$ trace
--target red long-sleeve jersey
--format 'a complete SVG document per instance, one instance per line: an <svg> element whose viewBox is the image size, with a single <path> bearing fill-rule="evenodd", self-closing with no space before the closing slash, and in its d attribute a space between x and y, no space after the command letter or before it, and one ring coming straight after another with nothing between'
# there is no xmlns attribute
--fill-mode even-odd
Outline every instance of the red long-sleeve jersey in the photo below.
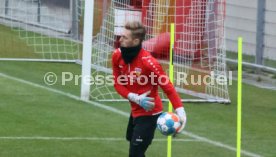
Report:
<svg viewBox="0 0 276 157"><path fill-rule="evenodd" d="M112 63L114 83L114 87L119 94L126 99L130 92L135 93L139 95L148 91L151 91L148 96L154 98L154 102L155 104L154 108L150 111L145 111L142 107L135 103L130 101L131 105L131 112L133 117L145 116L150 115L154 115L162 112L163 107L162 106L162 102L160 97L158 93L158 86L160 86L163 90L171 102L174 109L176 109L183 106L180 98L171 82L170 82L168 77L157 60L153 57L152 57L150 53L143 49L141 49L137 56L133 60L130 64L125 64L120 49L118 48L113 52L112 59Z"/></svg>

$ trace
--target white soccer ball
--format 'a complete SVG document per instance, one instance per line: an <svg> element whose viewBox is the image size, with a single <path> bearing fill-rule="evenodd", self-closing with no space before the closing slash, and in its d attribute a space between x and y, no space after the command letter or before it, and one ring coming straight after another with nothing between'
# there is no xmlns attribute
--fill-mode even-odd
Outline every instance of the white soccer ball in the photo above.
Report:
<svg viewBox="0 0 276 157"><path fill-rule="evenodd" d="M174 134L180 129L181 125L181 123L179 117L175 114L171 112L165 112L163 113L158 117L157 122L157 127L160 132L164 135L168 136Z"/></svg>

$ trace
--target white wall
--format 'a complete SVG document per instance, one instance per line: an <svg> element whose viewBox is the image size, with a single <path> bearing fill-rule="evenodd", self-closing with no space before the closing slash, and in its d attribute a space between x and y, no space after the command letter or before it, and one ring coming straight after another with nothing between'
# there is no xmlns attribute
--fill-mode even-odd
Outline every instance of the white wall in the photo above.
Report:
<svg viewBox="0 0 276 157"><path fill-rule="evenodd" d="M268 58L272 57L275 61L276 59L276 0L266 0L266 9L265 26L265 46L264 57Z"/></svg>
<svg viewBox="0 0 276 157"><path fill-rule="evenodd" d="M49 7L45 5L41 5L41 20L40 24L50 27L55 28L66 31L69 31L71 26L71 19L70 8L58 7L52 7L54 6ZM10 18L19 19L25 22L30 23L37 23L37 9L38 5L36 0L31 0L27 1L21 0L9 0L9 6L8 17ZM4 11L5 7L5 0L0 0L0 23L2 23L1 21L1 17L5 17ZM8 24L12 26L17 26L13 23L9 21Z"/></svg>
<svg viewBox="0 0 276 157"><path fill-rule="evenodd" d="M226 46L227 50L237 52L237 40L238 36L242 36L244 40L244 46L243 44L245 54L254 55L255 57L256 51L255 53L256 47L256 39L257 17L257 6L258 0L226 0L226 19L225 23L226 39ZM265 28L265 42L264 57L276 60L276 0L266 0L266 5Z"/></svg>

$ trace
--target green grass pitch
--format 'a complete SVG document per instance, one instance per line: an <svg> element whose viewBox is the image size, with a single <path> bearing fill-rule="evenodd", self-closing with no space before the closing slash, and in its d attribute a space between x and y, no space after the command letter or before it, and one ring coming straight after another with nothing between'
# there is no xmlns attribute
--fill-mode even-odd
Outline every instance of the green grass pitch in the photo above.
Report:
<svg viewBox="0 0 276 157"><path fill-rule="evenodd" d="M48 156L57 157L115 157L128 155L128 144L124 138L128 117L123 115L97 107L92 104L79 101L63 94L48 90L48 88L78 96L80 92L79 87L72 83L65 86L59 84L52 86L48 86L44 84L43 77L46 72L52 71L59 75L64 71L69 71L75 74L80 74L80 66L76 64L54 63L22 62L0 61L0 131L0 156L7 157L50 157ZM186 129L187 134L178 135L174 140L172 147L173 157L193 157L197 156L204 157L231 157L235 156L235 151L236 139L236 81L229 88L232 102L230 105L216 104L206 104L186 103L185 105L188 117L188 121ZM276 154L275 150L276 132L275 128L276 110L275 104L276 100L275 96L276 92L262 89L244 84L243 89L242 140L242 150L247 152L241 156L250 156L259 155L267 157L272 157ZM156 131L156 139L148 150L147 156L158 157L166 157L166 138ZM130 112L128 103L113 103L102 103L126 113ZM220 148L213 142L223 144ZM28 83L21 81L23 80L28 81ZM204 139L197 138L198 136Z"/></svg>
<svg viewBox="0 0 276 157"><path fill-rule="evenodd" d="M62 72L71 72L77 75L81 74L81 68L78 64L68 63L14 62L13 61L0 61L0 157L111 157L128 156L128 143L125 139L125 132L128 118L126 117L130 109L128 103L103 103L100 105L111 107L120 111L124 115L95 106L91 103L87 103L74 99L80 95L80 86L74 85L74 82L70 82L63 86L60 80L53 86L47 86L43 80L44 74L50 71L55 72L60 79ZM236 144L236 101L237 94L236 81L233 81L233 85L229 86L229 90L232 103L228 105L210 103L206 104L186 103L185 106L188 118L187 125L185 129L186 133L179 135L173 139L172 152L172 157L234 157L236 154L235 150ZM242 143L242 157L255 157L259 156L270 157L274 157L276 153L275 147L276 135L276 127L275 123L276 117L276 91L261 89L243 83ZM18 33L13 31L9 28L0 26L0 57L41 58L41 54L33 53L34 49L26 45L25 41L18 38ZM148 150L147 156L152 157L166 157L166 138L156 131L156 139ZM165 110L168 104L164 104Z"/></svg>

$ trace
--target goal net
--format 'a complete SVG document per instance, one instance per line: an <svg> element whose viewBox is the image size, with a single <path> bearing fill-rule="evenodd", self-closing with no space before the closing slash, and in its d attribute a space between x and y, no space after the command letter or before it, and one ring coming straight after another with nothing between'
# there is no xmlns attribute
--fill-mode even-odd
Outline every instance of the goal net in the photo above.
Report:
<svg viewBox="0 0 276 157"><path fill-rule="evenodd" d="M175 22L174 61L174 80L176 88L183 99L189 101L230 102L229 98L226 77L224 30L225 6L225 0L111 0L95 0L94 7L93 36L92 59L92 77L94 80L91 86L90 98L103 101L121 101L123 100L114 89L110 77L112 73L111 64L111 58L113 50L119 47L119 38L127 21L140 21L146 26L147 32L146 39L143 43L143 47L159 60L165 70L168 74L170 35L170 24ZM74 62L82 60L82 55L83 22L85 0L0 0L0 60L25 60L48 61ZM160 91L164 100L167 100L165 95Z"/></svg>
<svg viewBox="0 0 276 157"><path fill-rule="evenodd" d="M218 102L226 103L230 101L229 98L227 86L225 55L224 28L225 8L225 0L187 0L183 1L173 0L103 0L102 10L105 10L102 20L97 21L101 24L100 31L93 40L92 67L94 76L101 75L111 75L111 56L114 49L120 47L119 40L120 36L127 21L140 21L146 26L147 32L146 39L143 43L143 47L159 60L165 70L168 69L169 61L170 24L175 22L174 61L174 81L178 92L186 98L183 100ZM96 83L91 86L91 98L104 101L110 101L121 100L111 84L100 85Z"/></svg>

